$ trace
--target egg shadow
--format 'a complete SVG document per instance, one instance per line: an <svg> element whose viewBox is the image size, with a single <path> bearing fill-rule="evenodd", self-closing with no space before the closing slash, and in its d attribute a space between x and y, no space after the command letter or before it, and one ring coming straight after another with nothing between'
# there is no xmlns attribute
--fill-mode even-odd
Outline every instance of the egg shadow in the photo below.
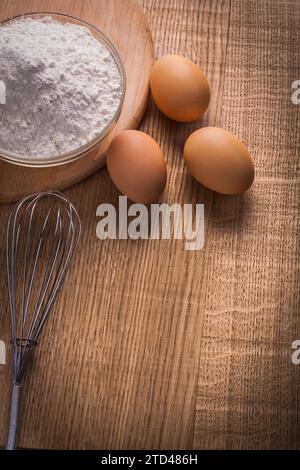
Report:
<svg viewBox="0 0 300 470"><path fill-rule="evenodd" d="M204 117L198 120L191 122L180 122L170 119L159 110L151 97L149 102L148 109L141 122L139 129L148 133L155 139L162 148L166 156L172 155L172 162L175 163L183 158L183 151L185 143L192 133L199 129L206 127L210 124L205 114ZM155 127L151 124L155 121Z"/></svg>
<svg viewBox="0 0 300 470"><path fill-rule="evenodd" d="M248 220L250 215L253 211L254 202L252 190L239 195L227 195L218 193L205 187L199 183L191 176L187 175L185 183L185 192L192 194L192 200L205 205L205 224L216 230L226 232L230 231L237 234L241 233Z"/></svg>
<svg viewBox="0 0 300 470"><path fill-rule="evenodd" d="M217 228L221 227L227 230L232 230L236 233L241 233L245 225L246 225L253 207L253 202L252 193L245 193L233 196L214 193L211 217L211 223L213 227Z"/></svg>

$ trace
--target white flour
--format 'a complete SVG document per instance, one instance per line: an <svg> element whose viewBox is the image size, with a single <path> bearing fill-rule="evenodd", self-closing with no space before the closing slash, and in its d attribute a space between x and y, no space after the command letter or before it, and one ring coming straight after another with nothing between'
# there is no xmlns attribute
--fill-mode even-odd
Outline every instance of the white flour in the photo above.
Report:
<svg viewBox="0 0 300 470"><path fill-rule="evenodd" d="M0 27L0 78L6 85L6 105L0 105L0 149L20 155L46 158L69 152L91 141L108 125L119 106L122 92L120 72L111 54L86 28L69 23L63 24L48 16L40 20L24 19L14 21Z"/></svg>

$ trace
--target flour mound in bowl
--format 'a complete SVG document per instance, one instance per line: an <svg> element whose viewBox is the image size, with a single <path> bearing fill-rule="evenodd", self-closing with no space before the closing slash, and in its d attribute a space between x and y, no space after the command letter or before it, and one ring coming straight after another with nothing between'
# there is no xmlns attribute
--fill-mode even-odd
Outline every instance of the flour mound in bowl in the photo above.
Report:
<svg viewBox="0 0 300 470"><path fill-rule="evenodd" d="M6 103L0 105L0 150L26 157L47 158L69 153L90 142L100 134L110 123L119 108L122 96L122 78L116 62L110 51L92 35L88 28L70 23L62 23L50 17L39 19L24 18L9 22L0 26L0 79L6 86Z"/></svg>

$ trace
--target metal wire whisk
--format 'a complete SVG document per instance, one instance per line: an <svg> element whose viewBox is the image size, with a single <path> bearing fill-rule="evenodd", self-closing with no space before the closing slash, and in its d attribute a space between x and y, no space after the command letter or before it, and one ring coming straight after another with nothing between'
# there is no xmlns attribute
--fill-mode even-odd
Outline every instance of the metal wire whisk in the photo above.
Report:
<svg viewBox="0 0 300 470"><path fill-rule="evenodd" d="M26 198L17 204L10 216L7 229L7 266L9 301L10 305L13 361L13 382L10 421L7 445L8 450L16 450L18 428L20 392L26 370L31 357L36 347L40 335L62 286L71 262L77 248L81 232L81 223L78 213L75 208L65 196L58 192L47 192L33 195Z"/></svg>

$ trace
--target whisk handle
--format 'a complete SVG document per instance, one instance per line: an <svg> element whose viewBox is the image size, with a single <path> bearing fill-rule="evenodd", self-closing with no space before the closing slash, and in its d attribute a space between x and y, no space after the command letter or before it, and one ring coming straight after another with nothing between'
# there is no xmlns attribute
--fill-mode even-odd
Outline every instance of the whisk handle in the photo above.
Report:
<svg viewBox="0 0 300 470"><path fill-rule="evenodd" d="M9 450L15 450L17 445L18 420L19 418L19 407L20 395L21 385L14 382L12 391L11 408L10 419L9 430L6 449Z"/></svg>

